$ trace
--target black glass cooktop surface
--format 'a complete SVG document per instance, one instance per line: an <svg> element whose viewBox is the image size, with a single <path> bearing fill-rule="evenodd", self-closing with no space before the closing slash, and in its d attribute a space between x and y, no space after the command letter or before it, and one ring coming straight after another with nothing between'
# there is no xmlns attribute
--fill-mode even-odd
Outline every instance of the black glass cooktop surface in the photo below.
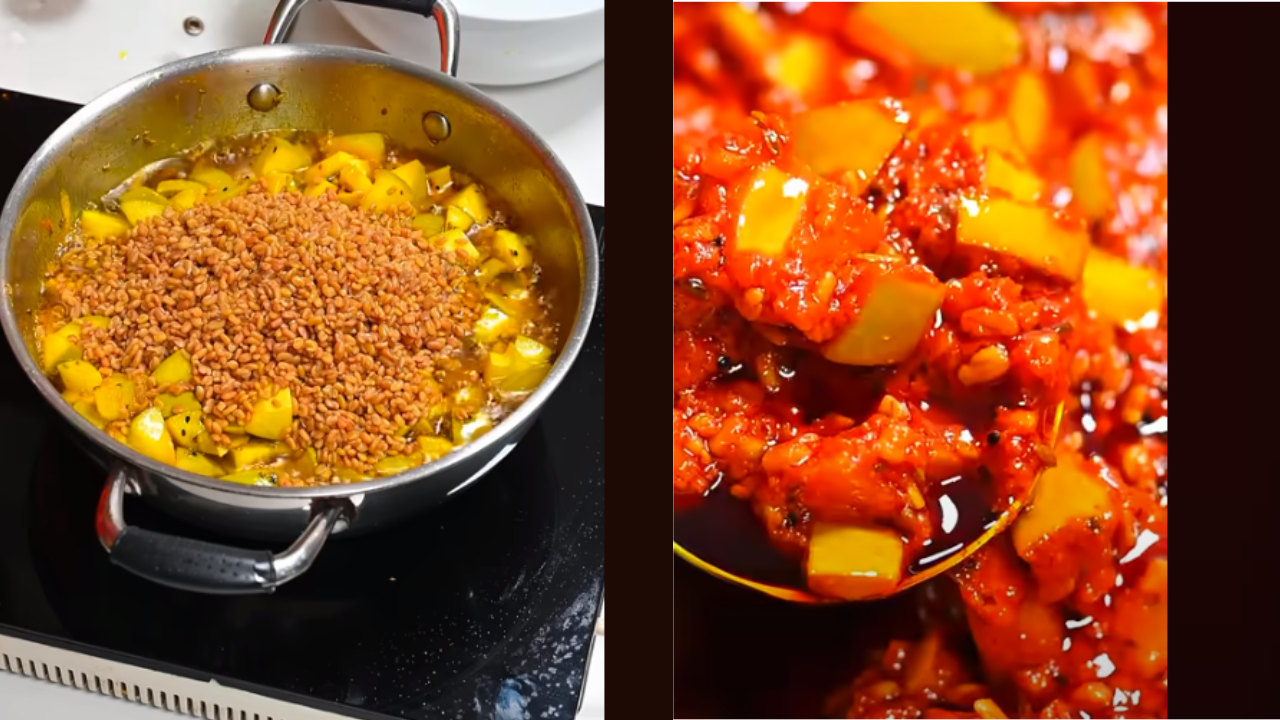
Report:
<svg viewBox="0 0 1280 720"><path fill-rule="evenodd" d="M0 633L258 693L362 718L572 717L579 706L604 587L603 291L589 338L575 366L519 447L487 476L452 501L400 527L364 538L331 540L309 573L268 596L217 597L187 593L157 586L110 565L94 531L94 509L105 478L103 467L81 451L71 432L23 376L7 344L0 343L0 455L6 463L0 485ZM0 91L0 197L5 197L24 164L44 139L78 108L74 105ZM131 498L125 508L131 525L230 543L179 523ZM597 230L604 228L603 208L591 208Z"/></svg>

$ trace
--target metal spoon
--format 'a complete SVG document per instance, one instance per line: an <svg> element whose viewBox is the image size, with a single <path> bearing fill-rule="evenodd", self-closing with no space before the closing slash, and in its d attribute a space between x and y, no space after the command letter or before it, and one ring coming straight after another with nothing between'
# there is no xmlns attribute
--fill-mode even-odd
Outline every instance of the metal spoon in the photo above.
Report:
<svg viewBox="0 0 1280 720"><path fill-rule="evenodd" d="M699 569L723 580L785 601L808 604L828 604L848 601L819 595L809 590L803 565L772 545L764 528L747 503L722 491L713 493L694 506L675 509L673 523L673 549L675 554ZM1024 497L1015 498L1007 510L994 519L984 518L959 530L946 549L930 562L918 562L887 595L862 598L866 600L881 599L919 585L952 570L1013 524L1032 496L1035 487L1033 483ZM1051 447L1056 445L1064 409L1060 405L1045 414L1046 436Z"/></svg>

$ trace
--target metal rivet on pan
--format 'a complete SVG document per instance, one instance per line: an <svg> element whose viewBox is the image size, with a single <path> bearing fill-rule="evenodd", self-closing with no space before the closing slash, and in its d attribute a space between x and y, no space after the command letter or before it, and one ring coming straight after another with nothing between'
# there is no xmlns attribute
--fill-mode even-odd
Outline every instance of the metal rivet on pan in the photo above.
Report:
<svg viewBox="0 0 1280 720"><path fill-rule="evenodd" d="M423 117L422 124L424 131L428 138L432 143L438 143L448 138L451 132L451 127L447 118L441 113L434 111L428 111Z"/></svg>
<svg viewBox="0 0 1280 720"><path fill-rule="evenodd" d="M204 23L200 18L192 16L186 18L183 22L183 28L186 33L191 36L199 36L204 30Z"/></svg>
<svg viewBox="0 0 1280 720"><path fill-rule="evenodd" d="M268 83L263 83L253 87L248 93L247 101L251 108L264 112L270 111L279 105L284 95L277 87Z"/></svg>

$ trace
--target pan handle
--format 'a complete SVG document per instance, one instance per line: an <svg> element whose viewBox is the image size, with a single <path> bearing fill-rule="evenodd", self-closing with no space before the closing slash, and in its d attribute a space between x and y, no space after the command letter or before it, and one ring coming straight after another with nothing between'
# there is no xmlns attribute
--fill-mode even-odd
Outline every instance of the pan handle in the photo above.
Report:
<svg viewBox="0 0 1280 720"><path fill-rule="evenodd" d="M315 516L292 546L277 556L266 550L255 551L169 535L126 525L123 516L124 494L142 495L134 467L117 462L111 469L99 503L96 521L97 533L113 564L156 583L177 589L208 594L231 595L270 593L277 587L298 577L309 569L331 533L343 516L342 506L328 506Z"/></svg>
<svg viewBox="0 0 1280 720"><path fill-rule="evenodd" d="M414 13L430 18L434 18L438 29L441 51L441 71L447 75L456 77L460 42L460 31L457 11L450 0L345 0L355 4ZM280 0L273 15L264 38L264 44L279 44L285 41L301 10L308 0Z"/></svg>

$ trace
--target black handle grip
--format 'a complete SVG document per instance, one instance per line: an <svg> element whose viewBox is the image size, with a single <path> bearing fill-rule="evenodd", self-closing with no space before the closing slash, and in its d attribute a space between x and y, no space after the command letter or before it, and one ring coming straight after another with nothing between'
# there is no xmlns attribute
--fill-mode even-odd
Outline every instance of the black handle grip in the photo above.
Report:
<svg viewBox="0 0 1280 720"><path fill-rule="evenodd" d="M353 4L419 14L431 19L436 4L435 0L341 0Z"/></svg>
<svg viewBox="0 0 1280 720"><path fill-rule="evenodd" d="M186 538L172 536L137 527L127 527L120 534L111 550L110 559L113 564L146 579L172 588L209 594L246 594L271 592L277 584L273 553L263 550L249 550Z"/></svg>

